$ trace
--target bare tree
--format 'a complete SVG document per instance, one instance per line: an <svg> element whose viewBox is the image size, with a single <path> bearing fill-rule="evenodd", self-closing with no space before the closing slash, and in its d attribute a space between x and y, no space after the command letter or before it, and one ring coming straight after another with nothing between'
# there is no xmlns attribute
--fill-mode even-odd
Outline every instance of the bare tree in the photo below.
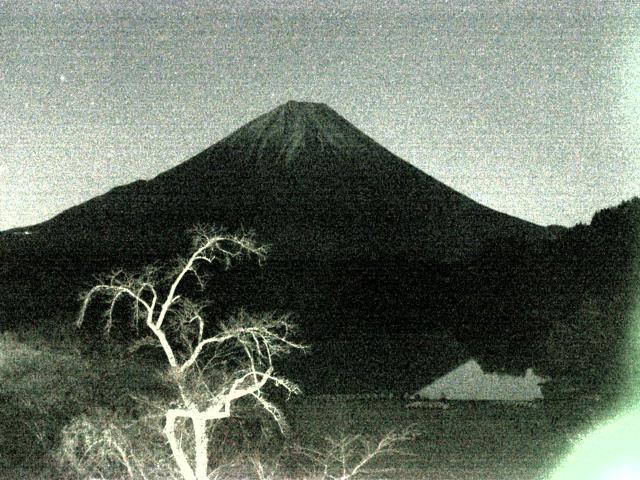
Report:
<svg viewBox="0 0 640 480"><path fill-rule="evenodd" d="M389 432L377 441L362 435L344 435L338 438L330 437L325 437L325 449L300 448L299 452L314 464L321 469L320 479L325 480L348 480L364 473L368 464L378 457L388 455L409 455L397 445L415 439L417 434L412 425L401 433Z"/></svg>
<svg viewBox="0 0 640 480"><path fill-rule="evenodd" d="M291 339L293 326L288 316L271 314L253 315L241 310L226 321L219 323L215 332L209 336L205 314L206 302L188 299L184 295L185 278L191 275L203 289L209 275L201 267L219 262L228 268L235 258L245 255L254 255L262 262L267 252L248 235L228 235L216 230L199 227L195 231L192 253L188 258L180 260L175 268L166 270L156 267L148 267L138 274L113 273L83 295L83 301L77 322L78 327L84 322L88 306L97 295L106 295L109 304L106 309L105 333L112 329L115 317L114 310L119 301L128 300L133 307L130 319L136 330L145 333L132 345L134 350L144 345L155 345L161 348L167 363L168 376L177 387L177 402L166 410L164 431L173 456L182 475L186 480L205 480L208 476L208 446L207 421L230 417L233 403L244 397L252 398L274 418L281 430L285 429L285 421L278 408L264 397L262 390L269 383L283 387L289 394L298 392L298 386L275 374L273 360L276 356L304 347ZM194 466L189 460L176 433L176 425L179 420L191 421L195 440ZM235 359L229 372L220 367L229 364L229 359ZM214 381L214 370L219 374Z"/></svg>

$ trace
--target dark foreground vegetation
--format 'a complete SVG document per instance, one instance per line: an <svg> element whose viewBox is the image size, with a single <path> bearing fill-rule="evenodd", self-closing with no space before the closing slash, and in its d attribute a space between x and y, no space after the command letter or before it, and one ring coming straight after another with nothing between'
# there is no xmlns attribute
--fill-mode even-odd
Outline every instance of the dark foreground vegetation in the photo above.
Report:
<svg viewBox="0 0 640 480"><path fill-rule="evenodd" d="M285 438L265 416L257 416L254 410L238 410L237 416L212 424L211 465L224 478L324 478L322 460L336 468L335 461L316 454L328 451L340 441L349 440L352 450L373 445L390 432L408 431L411 435L393 447L397 452L377 456L359 474L360 478L489 479L539 479L562 458L582 432L606 414L607 407L588 398L527 404L506 404L483 402L451 403L447 409L409 409L405 399L354 400L303 395L280 403L290 426ZM93 422L104 432L110 432L112 441L131 449L129 455L147 463L149 478L164 478L161 474L171 472L170 452L158 429L159 421L140 422L144 416L156 413L144 399L158 399L167 393L158 377L149 374L144 364L125 362L115 352L84 356L69 343L54 345L12 335L2 337L0 446L2 478L72 478L79 473L70 462L68 447L74 445L90 467L103 461L99 470L106 478L114 473L128 479L127 471L115 456L108 461L90 455L107 446L105 438L100 446L70 442L70 425L76 425L76 434L82 431L83 419ZM119 438L117 428L137 434L130 439Z"/></svg>

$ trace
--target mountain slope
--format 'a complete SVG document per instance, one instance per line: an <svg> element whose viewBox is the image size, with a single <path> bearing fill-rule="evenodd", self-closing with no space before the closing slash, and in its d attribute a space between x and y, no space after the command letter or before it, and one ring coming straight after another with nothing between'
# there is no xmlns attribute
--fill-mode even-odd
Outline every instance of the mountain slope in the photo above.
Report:
<svg viewBox="0 0 640 480"><path fill-rule="evenodd" d="M220 317L241 305L251 310L292 311L306 341L315 347L311 356L292 367L292 378L303 383L308 391L363 388L375 377L377 383L366 388L414 388L435 364L452 366L469 352L443 344L457 344L461 331L480 331L494 319L480 312L466 262L496 245L512 242L528 244L550 236L546 229L489 209L450 188L392 154L325 105L290 102L259 117L196 156L150 180L127 184L68 210L41 224L0 234L0 313L18 319L34 319L37 313L63 308L77 312L77 290L92 284L92 274L117 267L130 268L156 261L165 262L190 247L187 229L198 223L254 230L260 242L272 245L266 265L261 269L249 261L216 278L206 295L212 302L211 317ZM516 351L520 363L531 366L525 350L529 336L542 336L545 324L521 338ZM474 354L494 345L496 338L483 338ZM520 304L501 313L519 321ZM442 353L438 355L433 334L443 339ZM463 329L459 319L467 319L473 330ZM432 354L432 362L421 362L426 350ZM469 291L461 296L461 285Z"/></svg>
<svg viewBox="0 0 640 480"><path fill-rule="evenodd" d="M175 236L195 223L212 223L234 229L241 227L253 228L262 240L272 244L277 256L310 257L356 257L379 258L392 254L443 261L455 260L477 252L482 245L497 238L512 236L536 237L546 235L545 229L487 208L455 191L400 159L365 135L330 108L322 104L289 102L259 117L191 159L149 181L140 181L118 188L63 213L31 230L64 249L71 245L89 255L99 246L131 253L149 251L170 255L176 249Z"/></svg>

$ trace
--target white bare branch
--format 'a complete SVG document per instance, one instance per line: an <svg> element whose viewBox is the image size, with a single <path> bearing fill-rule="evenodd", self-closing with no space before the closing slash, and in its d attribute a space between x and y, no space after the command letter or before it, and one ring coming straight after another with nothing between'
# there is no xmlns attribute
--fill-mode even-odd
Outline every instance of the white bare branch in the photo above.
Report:
<svg viewBox="0 0 640 480"><path fill-rule="evenodd" d="M157 328L161 327L169 308L174 301L178 287L189 272L193 273L203 288L204 284L198 273L198 263L202 262L211 263L218 261L222 262L225 266L229 266L232 259L244 254L252 254L257 256L260 261L265 255L265 248L257 246L251 237L245 236L229 236L221 234L213 230L208 230L202 227L196 227L194 245L195 250L178 271L170 287L167 296L156 321ZM225 247L226 243L230 245Z"/></svg>
<svg viewBox="0 0 640 480"><path fill-rule="evenodd" d="M322 478L330 480L348 480L364 472L364 468L378 456L392 454L406 454L396 446L415 437L412 426L408 428L400 433L392 432L388 433L378 441L359 435L345 435L337 439L332 437L325 438L326 448L321 450L320 449L300 448L299 452L305 456L322 469Z"/></svg>
<svg viewBox="0 0 640 480"><path fill-rule="evenodd" d="M232 235L198 226L194 231L194 246L192 254L166 275L162 275L156 266L147 267L142 273L135 275L117 271L85 293L77 322L78 327L82 325L90 302L96 295L106 295L109 300L105 330L109 332L115 320L114 309L120 299L129 298L133 303L133 325L139 333L139 321L143 318L148 331L142 338L134 341L131 350L147 345L160 345L167 357L169 378L178 388L180 401L166 411L164 431L177 464L184 478L190 480L204 480L207 476L207 446L206 421L230 417L233 403L242 397L251 397L273 417L282 431L287 427L280 410L260 393L268 382L285 389L290 394L298 393L299 389L295 384L274 374L273 358L303 346L291 339L294 329L288 315L265 314L251 315L241 309L226 322L220 323L218 333L206 337L206 303L194 301L184 297L182 284L187 275L192 274L202 289L208 275L200 270L201 266L216 263L228 268L234 259L246 254L254 256L261 262L265 257L266 249L256 244L250 235ZM176 435L176 422L180 419L191 419L195 437L195 466L191 465ZM204 375L212 361L222 371L222 378L214 395ZM231 355L240 355L240 360L229 376L224 370ZM211 353L203 354L207 347L211 347Z"/></svg>

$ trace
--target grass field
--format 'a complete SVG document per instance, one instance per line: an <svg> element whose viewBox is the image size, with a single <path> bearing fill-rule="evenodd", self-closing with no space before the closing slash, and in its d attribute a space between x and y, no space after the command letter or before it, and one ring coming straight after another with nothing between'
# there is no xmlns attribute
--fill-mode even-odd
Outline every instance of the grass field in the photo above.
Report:
<svg viewBox="0 0 640 480"><path fill-rule="evenodd" d="M451 403L449 409L407 409L405 400L395 399L363 400L330 400L325 398L301 396L288 402L284 409L292 429L288 441L308 448L323 449L323 438L357 434L375 440L391 430L399 431L411 427L416 435L401 446L405 453L378 457L372 464L368 478L445 479L489 480L494 479L524 480L541 478L561 459L581 432L603 415L584 402L541 402L533 408L527 406L481 402ZM142 365L106 357L82 355L79 351L66 347L56 348L49 344L23 340L10 335L0 336L0 473L3 478L50 478L52 472L50 451L58 444L61 429L76 416L96 406L111 407L130 402L129 392L144 393L160 388L153 376L147 374Z"/></svg>

